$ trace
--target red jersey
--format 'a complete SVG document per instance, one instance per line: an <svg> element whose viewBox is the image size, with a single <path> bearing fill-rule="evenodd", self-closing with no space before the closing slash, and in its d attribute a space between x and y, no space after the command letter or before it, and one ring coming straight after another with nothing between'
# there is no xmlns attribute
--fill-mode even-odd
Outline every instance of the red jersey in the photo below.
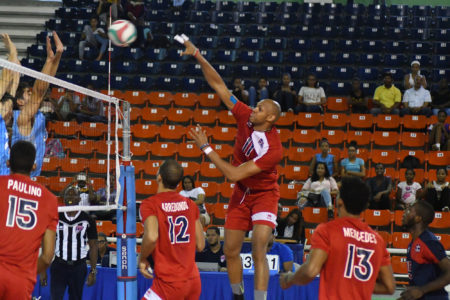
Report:
<svg viewBox="0 0 450 300"><path fill-rule="evenodd" d="M238 100L232 110L232 112L237 122L238 129L234 148L233 165L237 166L252 159L258 167L263 171L238 182L252 190L265 190L278 189L277 179L278 175L276 167L282 159L283 151L279 135L274 125L271 130L266 132L256 131L253 129L253 125L249 120L252 109Z"/></svg>
<svg viewBox="0 0 450 300"><path fill-rule="evenodd" d="M0 229L1 233L0 238L0 269L5 268L12 270L15 274L19 274L34 286L36 280L37 264L39 250L44 233L47 229L55 231L58 222L57 199L54 195L43 186L38 183L33 181L27 176L17 174L0 176Z"/></svg>
<svg viewBox="0 0 450 300"><path fill-rule="evenodd" d="M352 299L370 300L372 295L380 267L390 264L390 257L385 245L383 238L360 219L345 217L321 224L315 230L311 238L311 248L327 251L328 257L320 273L319 300Z"/></svg>
<svg viewBox="0 0 450 300"><path fill-rule="evenodd" d="M199 210L195 202L178 194L176 191L159 193L144 200L141 205L140 212L143 224L149 216L157 216L159 227L159 236L157 244L152 254L152 257L155 263L154 268L154 272L157 278L166 282L184 281L190 278L199 277L199 272L195 262L196 242L196 221L199 217Z"/></svg>

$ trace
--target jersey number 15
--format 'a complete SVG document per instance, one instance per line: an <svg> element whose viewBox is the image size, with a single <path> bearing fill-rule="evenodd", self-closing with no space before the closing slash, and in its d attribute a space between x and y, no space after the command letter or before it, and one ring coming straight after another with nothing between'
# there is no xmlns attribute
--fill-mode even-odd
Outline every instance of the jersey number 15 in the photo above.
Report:
<svg viewBox="0 0 450 300"><path fill-rule="evenodd" d="M8 227L14 227L15 223L18 227L25 230L32 230L36 226L37 220L37 216L35 211L38 209L38 202L36 201L20 198L16 196L10 195L8 200L9 204L7 220L6 225Z"/></svg>

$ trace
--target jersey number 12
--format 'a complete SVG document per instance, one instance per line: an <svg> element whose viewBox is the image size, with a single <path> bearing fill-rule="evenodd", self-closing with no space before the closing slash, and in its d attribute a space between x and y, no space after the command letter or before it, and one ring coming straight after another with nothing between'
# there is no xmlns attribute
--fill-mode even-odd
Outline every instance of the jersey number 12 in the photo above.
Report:
<svg viewBox="0 0 450 300"><path fill-rule="evenodd" d="M36 201L15 197L17 196L10 195L8 200L9 204L7 220L6 225L8 227L13 227L16 223L18 227L25 230L32 230L35 226L37 222L37 216L35 211L38 209L38 202Z"/></svg>
<svg viewBox="0 0 450 300"><path fill-rule="evenodd" d="M189 223L188 219L184 216L179 216L174 219L173 216L168 216L169 228L169 235L171 243L171 244L180 243L188 243L190 240L190 235L186 233L188 229L189 225Z"/></svg>
<svg viewBox="0 0 450 300"><path fill-rule="evenodd" d="M351 278L354 276L356 279L364 282L369 280L371 278L373 271L373 267L370 260L374 252L374 250L357 247L353 244L348 244L348 249L346 265L344 276L346 278Z"/></svg>

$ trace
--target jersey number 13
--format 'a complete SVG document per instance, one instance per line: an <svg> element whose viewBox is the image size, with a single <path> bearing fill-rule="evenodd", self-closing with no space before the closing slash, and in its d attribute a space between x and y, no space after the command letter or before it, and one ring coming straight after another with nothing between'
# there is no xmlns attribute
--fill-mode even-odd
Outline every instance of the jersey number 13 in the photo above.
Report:
<svg viewBox="0 0 450 300"><path fill-rule="evenodd" d="M374 253L374 250L357 247L353 244L348 244L348 251L347 255L346 266L344 276L346 278L350 278L354 277L358 280L363 282L367 281L371 278L373 271L373 266L370 261L371 258Z"/></svg>

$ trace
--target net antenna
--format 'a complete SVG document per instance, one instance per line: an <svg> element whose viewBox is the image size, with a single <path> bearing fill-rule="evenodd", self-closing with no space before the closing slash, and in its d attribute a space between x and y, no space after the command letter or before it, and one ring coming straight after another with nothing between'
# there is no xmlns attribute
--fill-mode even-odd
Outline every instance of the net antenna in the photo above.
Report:
<svg viewBox="0 0 450 300"><path fill-rule="evenodd" d="M101 100L109 104L108 107L108 139L107 143L108 149L107 156L107 178L106 185L107 201L106 205L82 206L81 205L65 207L59 207L58 210L60 212L84 210L85 211L123 209L118 203L121 187L119 183L120 170L119 155L119 144L118 137L119 123L118 118L122 115L120 109L120 103L124 102L123 100L92 90L83 87L60 79L34 70L6 60L0 57L0 68L4 68L35 79L47 82L55 86L69 90ZM111 154L111 120L112 105L114 105L116 118L115 119L115 132L114 136L115 146L116 183L117 191L113 206L110 203L110 167L109 158ZM129 124L129 120L125 120L125 123ZM129 141L127 143L129 146Z"/></svg>

